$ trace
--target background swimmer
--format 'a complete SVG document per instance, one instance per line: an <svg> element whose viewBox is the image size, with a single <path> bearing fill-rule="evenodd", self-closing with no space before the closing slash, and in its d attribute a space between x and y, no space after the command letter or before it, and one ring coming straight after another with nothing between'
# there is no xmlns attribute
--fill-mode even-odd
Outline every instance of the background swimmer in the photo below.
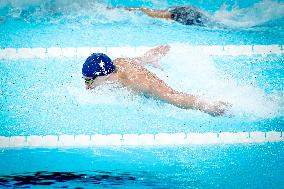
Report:
<svg viewBox="0 0 284 189"><path fill-rule="evenodd" d="M178 22L185 25L191 25L206 26L209 22L209 18L207 13L195 7L191 6L175 6L165 10L158 10L146 8L125 8L126 10L131 11L141 11L147 15L151 17L164 19L169 20L177 21Z"/></svg>

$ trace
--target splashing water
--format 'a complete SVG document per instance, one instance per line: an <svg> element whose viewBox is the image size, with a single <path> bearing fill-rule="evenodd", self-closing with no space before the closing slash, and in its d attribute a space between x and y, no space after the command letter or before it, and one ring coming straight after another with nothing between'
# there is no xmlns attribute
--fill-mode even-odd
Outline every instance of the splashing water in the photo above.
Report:
<svg viewBox="0 0 284 189"><path fill-rule="evenodd" d="M171 46L171 51L167 56L163 58L161 63L164 71L152 67L147 65L147 69L148 69L176 90L193 94L198 95L211 102L219 100L227 102L233 105L230 111L232 115L246 116L250 116L258 118L273 118L283 114L283 105L284 103L283 92L279 92L278 94L266 94L263 89L246 83L242 83L242 81L237 81L226 73L224 73L216 67L211 57L210 57L186 45L176 44ZM85 91L83 81L81 87L68 86L68 91L71 96L75 97L80 104L121 104L129 106L146 106L143 97L133 94L125 88L121 88L118 84L111 84L99 87L92 91ZM147 106L156 106L157 104L147 104ZM162 108L168 109L169 105ZM146 99L150 101L152 99ZM173 108L171 111L175 111Z"/></svg>
<svg viewBox="0 0 284 189"><path fill-rule="evenodd" d="M276 116L283 113L283 94L267 94L259 87L250 85L241 81L237 81L230 76L220 70L219 71L210 57L192 48L185 45L174 45L171 50L171 53L163 60L163 64L165 64L168 77L165 78L169 84L179 90L200 95L206 99L211 101L220 100L228 102L233 105L232 110L234 114L244 115L245 114L251 114L257 117L267 118Z"/></svg>
<svg viewBox="0 0 284 189"><path fill-rule="evenodd" d="M79 0L75 0L71 2L66 0L43 1L41 0L25 0L21 1L17 0L4 0L0 2L0 8L9 7L8 15L13 18L22 18L27 21L31 22L33 21L37 22L46 21L53 23L66 22L70 22L91 23L89 24L100 23L128 22L143 24L150 22L148 21L146 16L144 17L138 14L130 14L120 9L108 9L106 4L101 3L94 0L87 1ZM283 18L284 12L284 3L273 0L263 0L249 7L244 8L240 8L237 6L230 8L225 4L217 11L208 17L212 17L212 26L222 26L234 28L248 28L263 24L267 22ZM153 1L153 4L160 6L161 4L166 7L166 2L162 1Z"/></svg>
<svg viewBox="0 0 284 189"><path fill-rule="evenodd" d="M129 91L125 88L121 87L119 84L115 83L110 83L103 86L99 86L94 89L90 91L85 89L84 86L83 81L81 87L68 86L67 89L70 95L76 97L76 98L80 104L89 104L93 105L100 104L119 104L130 105L130 104L134 105L138 103L139 101L139 96L134 95Z"/></svg>
<svg viewBox="0 0 284 189"><path fill-rule="evenodd" d="M43 22L41 21L52 23L72 22L73 23L91 23L89 24L100 23L104 24L106 23L123 22L131 20L135 23L137 16L130 14L125 14L122 9L108 9L106 4L100 3L94 0L86 1L80 0L76 0L71 2L67 0L63 0L47 1L38 0L30 1L32 0L24 1L19 1L16 0L12 1L6 1L0 2L0 7L9 7L8 16L15 18L21 18L29 22Z"/></svg>
<svg viewBox="0 0 284 189"><path fill-rule="evenodd" d="M254 4L253 6L245 8L239 8L237 5L230 10L229 11L229 7L224 4L219 11L216 11L213 16L216 21L221 23L227 26L235 28L242 28L251 27L263 24L267 22L279 19L284 17L284 3L279 2L272 0L264 0Z"/></svg>

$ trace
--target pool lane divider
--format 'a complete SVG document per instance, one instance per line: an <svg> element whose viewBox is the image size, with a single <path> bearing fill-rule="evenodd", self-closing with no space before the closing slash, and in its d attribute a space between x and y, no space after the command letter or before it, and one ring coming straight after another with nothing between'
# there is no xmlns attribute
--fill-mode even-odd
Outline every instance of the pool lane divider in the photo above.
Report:
<svg viewBox="0 0 284 189"><path fill-rule="evenodd" d="M86 57L95 52L100 52L108 54L111 58L124 57L133 57L141 55L153 47L142 46L134 47L124 47L69 47L59 48L61 47L39 48L0 48L0 60L7 59L22 59L41 58L39 59L48 58L79 58ZM223 46L217 45L204 45L186 46L190 49L191 48L200 50L202 53L214 56L261 56L265 57L269 55L284 56L284 45L279 45L273 44L271 45L227 45Z"/></svg>
<svg viewBox="0 0 284 189"><path fill-rule="evenodd" d="M37 136L36 135L30 136L9 136L11 137L0 136L0 148L11 148L34 147L60 148L63 147L88 147L111 146L176 146L199 145L208 145L212 144L216 145L221 144L244 144L267 143L284 142L284 132L278 132L274 131L264 132L257 131L253 132L223 132L215 133L211 132L205 133L177 133L139 134L112 134L104 135L100 134L88 135L63 135L55 136L57 135Z"/></svg>

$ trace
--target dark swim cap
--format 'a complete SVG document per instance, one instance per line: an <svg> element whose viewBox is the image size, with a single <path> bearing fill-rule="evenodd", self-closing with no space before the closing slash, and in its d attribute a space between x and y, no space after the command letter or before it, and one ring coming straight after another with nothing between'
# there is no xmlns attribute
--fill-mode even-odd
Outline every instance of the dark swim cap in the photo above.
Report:
<svg viewBox="0 0 284 189"><path fill-rule="evenodd" d="M104 76L105 76L111 73L115 70L115 66L111 60L108 56L102 53L93 53L92 55L88 57L83 65L82 72L83 76L87 77Z"/></svg>

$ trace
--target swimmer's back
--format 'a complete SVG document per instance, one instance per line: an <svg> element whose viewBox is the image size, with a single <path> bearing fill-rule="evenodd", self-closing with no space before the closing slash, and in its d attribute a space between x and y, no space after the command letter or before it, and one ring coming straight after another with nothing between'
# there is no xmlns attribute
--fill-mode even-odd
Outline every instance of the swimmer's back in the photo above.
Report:
<svg viewBox="0 0 284 189"><path fill-rule="evenodd" d="M155 75L142 66L136 64L132 62L132 59L128 59L120 58L119 59L115 59L114 62L117 66L118 70L117 71L118 76L119 74L119 79L121 83L125 86L130 87L130 89L132 89L137 92L147 92L151 91L151 93L155 95L161 97L162 95L160 94L167 94L172 93L172 90L167 86L165 82L164 82Z"/></svg>

